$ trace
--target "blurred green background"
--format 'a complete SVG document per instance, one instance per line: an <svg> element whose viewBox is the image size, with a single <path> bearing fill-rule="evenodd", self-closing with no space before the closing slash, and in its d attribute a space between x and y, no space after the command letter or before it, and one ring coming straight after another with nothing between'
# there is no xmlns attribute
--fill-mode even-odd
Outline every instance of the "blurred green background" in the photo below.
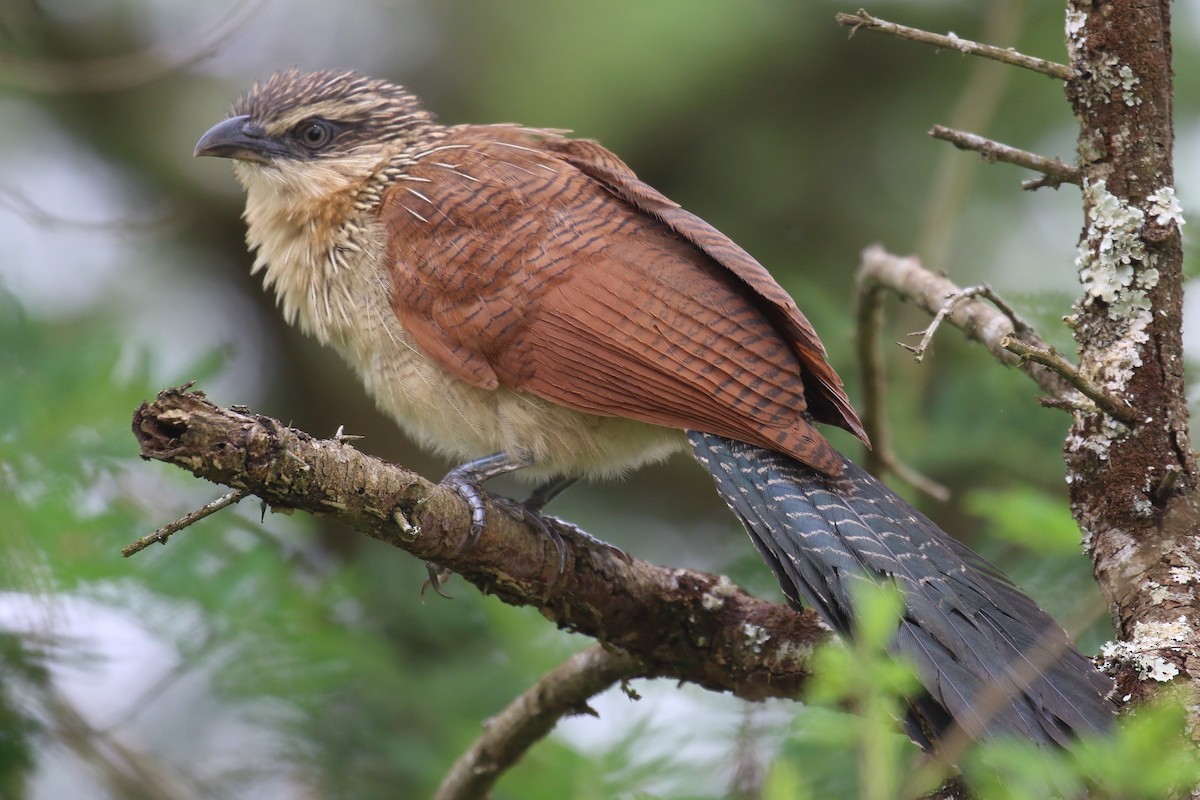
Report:
<svg viewBox="0 0 1200 800"><path fill-rule="evenodd" d="M1076 188L1021 193L1017 167L991 166L924 135L934 122L964 127L1014 145L1070 160L1076 131L1060 86L1047 78L836 26L833 13L858 7L828 2L473 0L212 0L6 0L0 7L0 756L0 798L401 798L426 796L490 714L586 642L451 580L452 602L419 593L425 570L405 554L310 519L267 514L248 501L127 562L118 548L216 496L221 490L137 456L128 418L156 389L194 379L219 404L242 403L323 436L344 425L364 449L438 477L449 465L417 452L377 413L339 359L285 326L249 269L240 214L243 199L226 163L191 158L193 143L252 81L287 66L352 68L407 84L446 122L512 122L567 129L605 142L648 181L743 244L798 298L856 399L851 286L860 250L874 241L945 271L962 286L988 280L1053 342L1071 348L1061 321L1077 292L1072 260L1082 217ZM889 415L901 457L953 489L949 504L914 498L931 516L1009 571L1093 653L1110 633L1066 506L1059 452L1069 419L1037 406L1033 385L944 329L922 366L888 343ZM812 797L844 796L847 764L795 744L831 718L785 702L753 706L674 684L638 682L638 703L615 691L595 700L600 717L569 720L497 786L496 798L755 797L777 754L784 751ZM773 581L699 470L682 458L614 485L576 487L552 510L644 559L726 573L763 596L778 597ZM1063 7L1051 2L911 2L870 5L876 15L1063 61ZM1200 6L1176 3L1177 185L1187 213L1200 182ZM891 303L887 340L903 339L927 319Z"/></svg>

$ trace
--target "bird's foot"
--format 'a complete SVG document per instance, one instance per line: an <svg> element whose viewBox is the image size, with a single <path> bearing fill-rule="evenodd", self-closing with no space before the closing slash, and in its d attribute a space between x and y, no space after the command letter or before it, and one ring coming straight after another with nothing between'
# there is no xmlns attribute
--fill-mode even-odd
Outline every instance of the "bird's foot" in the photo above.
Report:
<svg viewBox="0 0 1200 800"><path fill-rule="evenodd" d="M565 545L562 538L562 531L568 531L573 535L592 544L605 549L628 564L632 563L633 559L627 552L617 546L596 537L572 523L551 515L539 514L542 521L543 530L547 530L552 539L559 545L560 563L560 571L565 571Z"/></svg>
<svg viewBox="0 0 1200 800"><path fill-rule="evenodd" d="M486 524L485 498L487 494L482 488L482 483L488 479L502 475L530 465L528 460L513 457L503 451L465 463L453 469L445 475L439 484L454 491L465 500L471 513L471 524L467 539L460 548L472 547L476 543Z"/></svg>
<svg viewBox="0 0 1200 800"><path fill-rule="evenodd" d="M565 527L578 531L576 527L557 518L543 514L536 506L531 508L528 503L493 494L489 496L494 505L502 507L513 516L542 533L554 546L557 556L557 568L555 579L565 573L567 562L567 548L559 529Z"/></svg>
<svg viewBox="0 0 1200 800"><path fill-rule="evenodd" d="M554 546L558 557L557 570L555 574L555 580L566 572L567 560L567 548L558 528L558 524L563 524L557 518L545 516L540 510L529 507L525 502L518 505L522 511L522 516L527 522L540 530L543 534L547 536Z"/></svg>
<svg viewBox="0 0 1200 800"><path fill-rule="evenodd" d="M466 501L471 513L470 531L459 549L473 547L486 526L486 503L489 497L493 504L502 506L547 536L554 546L558 556L557 576L565 572L567 549L555 523L566 524L543 515L540 510L552 499L574 482L576 478L559 478L538 486L526 501L520 502L486 492L481 485L483 481L531 465L528 460L511 456L501 452L462 465L450 471L441 481L441 485L452 489ZM430 584L437 592L441 583L431 574Z"/></svg>

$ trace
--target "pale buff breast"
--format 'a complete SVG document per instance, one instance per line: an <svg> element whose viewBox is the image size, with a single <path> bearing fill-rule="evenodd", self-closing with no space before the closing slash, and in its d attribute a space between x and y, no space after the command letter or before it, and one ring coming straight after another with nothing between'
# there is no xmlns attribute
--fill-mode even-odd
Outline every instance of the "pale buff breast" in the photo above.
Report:
<svg viewBox="0 0 1200 800"><path fill-rule="evenodd" d="M247 242L256 253L253 271L263 273L264 286L274 291L286 319L339 352L354 369L379 407L423 447L462 461L501 451L531 458L535 465L520 474L538 480L557 475L611 476L662 459L687 445L682 432L631 420L581 413L505 387L487 391L452 377L417 349L392 312L382 233L369 212L350 215L360 222L325 226L331 199L345 185L339 174L289 174L283 170L238 164L236 172L247 191Z"/></svg>

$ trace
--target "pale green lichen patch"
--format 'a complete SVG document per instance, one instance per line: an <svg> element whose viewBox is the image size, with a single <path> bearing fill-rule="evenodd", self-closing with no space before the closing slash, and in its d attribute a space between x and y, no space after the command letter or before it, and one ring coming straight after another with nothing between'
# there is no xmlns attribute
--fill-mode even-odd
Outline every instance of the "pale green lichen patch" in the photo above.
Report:
<svg viewBox="0 0 1200 800"><path fill-rule="evenodd" d="M701 597L701 606L708 611L716 611L723 607L727 597L737 592L737 588L728 577L721 575L711 589Z"/></svg>
<svg viewBox="0 0 1200 800"><path fill-rule="evenodd" d="M757 654L761 654L765 644L769 641L771 637L768 631L760 626L748 622L743 624L742 631L748 641L752 651Z"/></svg>
<svg viewBox="0 0 1200 800"><path fill-rule="evenodd" d="M1112 102L1114 94L1119 90L1126 106L1133 107L1141 104L1142 99L1133 91L1140 85L1140 81L1130 66L1123 64L1117 56L1110 54L1093 63L1092 80L1089 85L1090 90L1084 98L1085 103L1090 106L1094 97L1106 104Z"/></svg>
<svg viewBox="0 0 1200 800"><path fill-rule="evenodd" d="M1200 575L1194 567L1188 566L1174 566L1170 568L1171 579L1177 584L1184 585L1194 583L1200 584Z"/></svg>
<svg viewBox="0 0 1200 800"><path fill-rule="evenodd" d="M1077 262L1084 287L1089 296L1113 303L1121 292L1132 285L1135 264L1145 261L1146 249L1141 234L1146 215L1139 209L1125 203L1107 190L1106 181L1102 179L1086 185L1085 192L1088 208L1089 229ZM1098 243L1093 254L1093 241Z"/></svg>
<svg viewBox="0 0 1200 800"><path fill-rule="evenodd" d="M1119 92L1125 105L1131 108L1142 104L1142 98L1134 91L1142 84L1134 70L1112 53L1091 59L1082 50L1088 39L1084 34L1088 20L1087 13L1078 9L1068 9L1066 13L1066 26L1067 44L1072 64L1086 60L1086 70L1091 78L1079 86L1083 91L1080 98L1084 105L1092 107L1094 103L1105 104L1111 103L1115 94Z"/></svg>
<svg viewBox="0 0 1200 800"><path fill-rule="evenodd" d="M1148 593L1152 605L1161 605L1170 602L1177 606L1192 604L1195 599L1195 592L1190 586L1190 575L1181 580L1173 573L1171 582L1162 584L1154 580L1146 580L1143 586Z"/></svg>
<svg viewBox="0 0 1200 800"><path fill-rule="evenodd" d="M1157 190L1148 197L1150 204L1149 213L1158 225L1166 227L1173 223L1182 228L1185 223L1181 207L1173 187L1166 186Z"/></svg>
<svg viewBox="0 0 1200 800"><path fill-rule="evenodd" d="M1087 23L1087 14L1075 8L1068 8L1067 13L1067 37L1073 41L1077 41L1081 44L1084 43L1084 37L1079 35Z"/></svg>
<svg viewBox="0 0 1200 800"><path fill-rule="evenodd" d="M787 641L783 641L778 645L773 661L777 664L785 664L789 663L798 664L806 663L813 656L814 648L810 645Z"/></svg>
<svg viewBox="0 0 1200 800"><path fill-rule="evenodd" d="M1127 663L1137 668L1140 678L1166 682L1180 673L1178 667L1161 655L1161 651L1178 649L1178 644L1186 640L1192 632L1186 616L1180 616L1176 621L1168 622L1136 623L1132 639L1126 642L1108 642L1100 649L1107 670L1119 663Z"/></svg>
<svg viewBox="0 0 1200 800"><path fill-rule="evenodd" d="M1144 236L1148 212L1110 192L1104 179L1085 182L1084 190L1087 212L1087 226L1077 254L1076 263L1084 294L1074 320L1077 326L1090 316L1088 332L1094 356L1083 365L1087 376L1115 396L1121 396L1136 369L1142 366L1142 351L1149 341L1154 318L1150 294L1161 278L1156 265L1157 255L1147 247ZM1085 432L1078 430L1065 442L1069 453L1087 453L1101 461L1107 460L1111 446L1128 432L1126 426L1111 417L1103 416ZM1103 309L1103 322L1083 312L1097 306ZM1159 207L1151 201L1146 204L1147 209Z"/></svg>
<svg viewBox="0 0 1200 800"><path fill-rule="evenodd" d="M1140 96L1136 95L1133 90L1140 84L1140 80L1136 76L1131 68L1127 65L1120 65L1116 72L1117 86L1123 91L1125 105L1131 107L1141 104L1142 100Z"/></svg>
<svg viewBox="0 0 1200 800"><path fill-rule="evenodd" d="M1106 304L1108 318L1118 324L1113 330L1114 338L1104 348L1104 357L1095 367L1096 376L1110 388L1120 391L1129 379L1133 369L1141 365L1140 349L1148 340L1153 316L1149 293L1158 283L1160 276L1154 265L1157 256L1147 250L1143 236L1146 213L1109 192L1104 179L1087 183L1084 190L1088 209L1088 227L1075 263L1085 292L1084 304L1100 301ZM1170 214L1169 208L1152 202L1152 213L1161 206Z"/></svg>
<svg viewBox="0 0 1200 800"><path fill-rule="evenodd" d="M1123 424L1109 417L1104 417L1100 424L1099 430L1087 437L1074 434L1067 438L1066 445L1073 452L1086 451L1090 452L1098 459L1102 461L1107 460L1111 443L1121 435L1126 429Z"/></svg>

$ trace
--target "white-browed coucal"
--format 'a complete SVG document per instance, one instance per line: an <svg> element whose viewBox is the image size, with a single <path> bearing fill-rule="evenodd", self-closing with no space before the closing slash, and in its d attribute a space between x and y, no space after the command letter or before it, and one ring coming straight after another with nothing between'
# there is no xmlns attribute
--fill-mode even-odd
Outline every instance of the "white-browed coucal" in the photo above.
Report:
<svg viewBox="0 0 1200 800"><path fill-rule="evenodd" d="M232 158L247 195L245 218L255 263L289 320L345 356L381 408L422 445L467 462L447 478L473 505L476 527L484 523L477 483L517 469L544 481L539 503L576 477L613 475L688 448L709 472L794 605L806 600L841 634L854 635L853 586L864 578L895 582L906 599L893 647L915 662L926 692L912 702L911 734L929 747L954 720L975 736L1015 735L1055 745L1111 726L1111 683L1074 647L1054 621L1004 576L835 450L813 425L832 424L866 437L811 325L766 270L734 242L642 181L621 160L595 142L513 125L440 125L405 88L350 72L277 72L236 102L231 115L202 136L195 154Z"/></svg>

